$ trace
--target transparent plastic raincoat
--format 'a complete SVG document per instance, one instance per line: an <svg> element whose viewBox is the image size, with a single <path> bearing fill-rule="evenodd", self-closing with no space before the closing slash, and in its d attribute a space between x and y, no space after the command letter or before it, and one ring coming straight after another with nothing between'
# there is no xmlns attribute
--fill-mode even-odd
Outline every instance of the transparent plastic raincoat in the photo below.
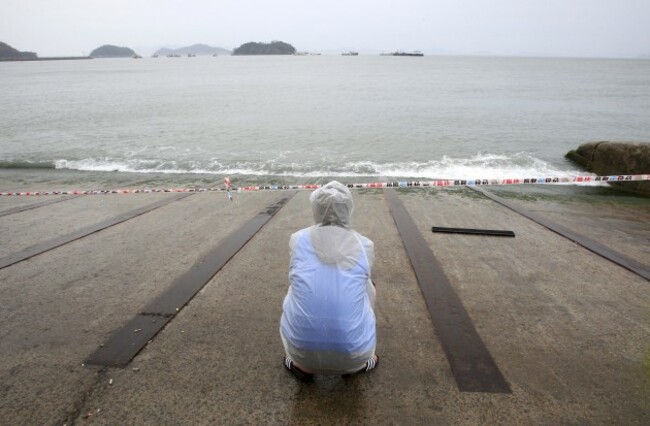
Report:
<svg viewBox="0 0 650 426"><path fill-rule="evenodd" d="M334 181L311 193L310 200L316 225L300 230L292 235L290 241L291 260L289 273L290 287L284 300L280 331L286 354L301 367L313 373L322 374L344 374L359 370L374 355L376 344L376 325L374 311L375 290L370 277L374 256L374 245L371 241L350 228L353 205L352 196L348 188L338 182Z"/></svg>

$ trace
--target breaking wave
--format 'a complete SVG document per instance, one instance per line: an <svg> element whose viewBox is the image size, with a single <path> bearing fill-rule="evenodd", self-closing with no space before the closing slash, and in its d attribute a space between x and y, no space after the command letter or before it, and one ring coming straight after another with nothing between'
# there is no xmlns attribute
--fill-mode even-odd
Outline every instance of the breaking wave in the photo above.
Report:
<svg viewBox="0 0 650 426"><path fill-rule="evenodd" d="M207 159L202 161L194 160L133 159L94 159L68 160L62 159L49 163L16 162L15 164L29 164L32 169L37 164L49 168L91 171L136 173L238 175L282 177L371 177L433 179L482 179L511 178L527 176L572 176L586 174L567 162L555 164L539 159L528 153L523 152L510 155L481 153L467 158L458 158L444 155L441 159L424 161L380 162L362 160L337 162L333 160L307 161L303 162L291 161L291 156L282 155L273 159ZM0 162L0 167L8 168Z"/></svg>

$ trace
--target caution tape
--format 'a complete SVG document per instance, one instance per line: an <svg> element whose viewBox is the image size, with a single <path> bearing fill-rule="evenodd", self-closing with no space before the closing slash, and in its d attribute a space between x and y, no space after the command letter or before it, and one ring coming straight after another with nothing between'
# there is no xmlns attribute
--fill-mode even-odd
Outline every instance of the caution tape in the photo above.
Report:
<svg viewBox="0 0 650 426"><path fill-rule="evenodd" d="M442 179L426 181L399 181L387 182L353 183L344 184L351 189L402 188L443 187L466 186L490 186L513 185L526 185L530 184L539 185L568 184L607 183L650 181L650 174L637 175L587 176L520 178L490 179ZM299 185L262 185L235 187L229 185L225 188L181 188L147 189L92 190L52 191L0 192L0 196L34 196L57 195L90 195L123 194L168 193L191 192L213 192L283 190L314 190L320 188L323 184L303 184Z"/></svg>

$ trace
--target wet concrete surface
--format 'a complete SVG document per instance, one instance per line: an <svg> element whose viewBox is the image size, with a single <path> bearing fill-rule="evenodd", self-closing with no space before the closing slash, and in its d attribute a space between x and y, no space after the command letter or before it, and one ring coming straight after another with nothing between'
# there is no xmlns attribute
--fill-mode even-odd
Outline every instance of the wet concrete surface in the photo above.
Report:
<svg viewBox="0 0 650 426"><path fill-rule="evenodd" d="M239 193L231 203L220 193L198 193L0 271L0 424L433 424L647 424L650 411L650 297L649 282L471 190L397 190L513 393L459 392L401 240L381 190L355 190L354 228L375 242L376 256L373 278L378 288L377 309L379 368L353 379L319 378L313 383L300 383L281 367L283 351L278 332L281 306L288 284L288 242L290 234L312 223L307 191L297 193L205 286L124 369L80 365L116 331L242 224L282 196L277 192ZM555 199L514 196L516 202L584 233L647 264L650 241L650 198L616 204L613 200L564 198L561 189ZM93 195L0 217L1 248L8 253L75 227L140 206L174 194ZM514 230L517 238L431 233L431 226L463 227ZM0 211L18 206L25 198L0 198Z"/></svg>

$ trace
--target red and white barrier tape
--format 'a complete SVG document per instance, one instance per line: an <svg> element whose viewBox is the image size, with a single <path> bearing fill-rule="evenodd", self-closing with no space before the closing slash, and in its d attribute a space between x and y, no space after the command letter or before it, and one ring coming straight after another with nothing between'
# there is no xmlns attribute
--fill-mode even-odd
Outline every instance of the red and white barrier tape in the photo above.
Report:
<svg viewBox="0 0 650 426"><path fill-rule="evenodd" d="M378 182L366 183L347 183L347 187L352 189L373 188L408 188L431 187L476 186L542 184L548 185L559 184L579 184L603 182L605 183L618 182L650 181L650 174L642 175L589 176L559 177L518 178L496 179L484 179L413 181ZM269 185L234 187L229 185L225 188L183 188L161 189L136 189L102 190L47 191L9 192L0 192L0 196L30 196L53 195L91 195L114 194L133 194L171 192L214 192L247 191L278 190L314 190L320 188L323 184L303 184L301 185Z"/></svg>

